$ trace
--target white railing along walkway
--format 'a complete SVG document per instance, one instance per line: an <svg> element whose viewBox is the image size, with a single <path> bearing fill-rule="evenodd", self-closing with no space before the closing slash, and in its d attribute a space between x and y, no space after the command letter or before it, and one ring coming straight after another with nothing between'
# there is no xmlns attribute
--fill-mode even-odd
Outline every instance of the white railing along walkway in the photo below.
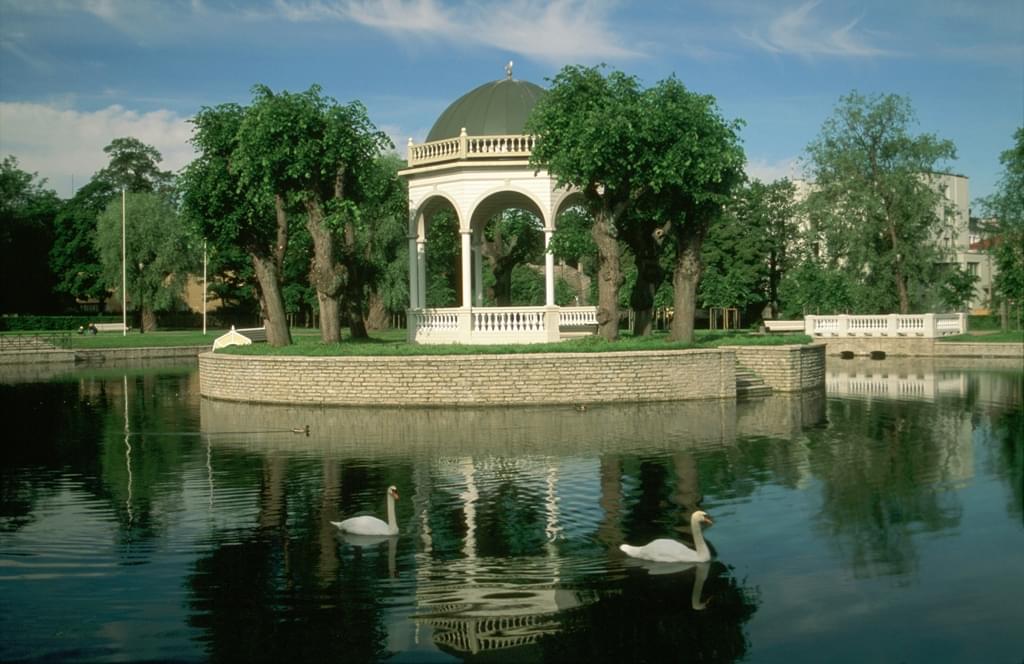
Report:
<svg viewBox="0 0 1024 664"><path fill-rule="evenodd" d="M813 315L806 316L804 320L804 333L816 337L851 337L934 338L945 336L963 334L967 332L967 321L965 313L954 314L928 314L906 315L895 314L862 316L850 315L819 316Z"/></svg>

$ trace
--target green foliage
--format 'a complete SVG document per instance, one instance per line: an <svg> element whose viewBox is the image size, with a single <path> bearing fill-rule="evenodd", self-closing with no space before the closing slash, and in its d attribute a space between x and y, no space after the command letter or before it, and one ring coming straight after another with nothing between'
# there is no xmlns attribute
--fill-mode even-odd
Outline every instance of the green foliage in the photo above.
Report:
<svg viewBox="0 0 1024 664"><path fill-rule="evenodd" d="M120 317L94 315L28 315L6 316L0 317L0 330L7 331L50 331L54 330L71 331L77 331L79 327L83 327L91 323L100 323L105 322L118 323L122 321Z"/></svg>
<svg viewBox="0 0 1024 664"><path fill-rule="evenodd" d="M128 299L141 312L145 321L147 312L169 311L179 302L188 271L194 273L201 258L201 247L165 196L152 192L126 195L124 216L125 232L125 265ZM107 288L120 295L122 282L122 200L114 199L101 214L97 223L97 249L102 267L102 277Z"/></svg>
<svg viewBox="0 0 1024 664"><path fill-rule="evenodd" d="M158 192L168 193L173 189L174 175L168 171L161 171L157 165L163 160L160 152L155 148L144 143L134 137L120 137L112 140L103 150L109 157L108 165L96 173L92 178L107 184L112 190L117 191L123 188L131 193Z"/></svg>
<svg viewBox="0 0 1024 664"><path fill-rule="evenodd" d="M809 256L786 273L780 284L780 300L782 304L779 314L782 319L796 318L809 314L824 314L847 313L854 309L854 301L851 291L853 287L846 272L834 269Z"/></svg>
<svg viewBox="0 0 1024 664"><path fill-rule="evenodd" d="M96 225L98 216L123 187L130 193L159 192L171 195L174 181L172 174L158 168L162 156L156 149L130 137L121 137L114 140L103 149L110 157L108 165L95 173L89 182L78 190L59 212L54 222L54 242L49 257L50 267L57 279L56 290L69 297L84 300L104 300L107 294L101 275L100 259L96 252Z"/></svg>
<svg viewBox="0 0 1024 664"><path fill-rule="evenodd" d="M993 232L991 252L995 262L994 290L993 294L997 302L1005 302L1017 311L1018 322L1024 302L1024 126L1015 130L1013 147L1003 152L1000 157L1004 170L995 193L982 201L983 210L994 218L995 226Z"/></svg>
<svg viewBox="0 0 1024 664"><path fill-rule="evenodd" d="M482 255L490 265L493 275L493 283L491 287L494 302L500 306L510 305L519 301L524 296L521 292L518 297L513 292L516 287L513 282L516 269L523 267L530 263L537 264L543 262L544 252L544 240L541 220L529 211L518 209L508 209L488 220L484 228L481 249ZM540 303L543 304L543 288Z"/></svg>
<svg viewBox="0 0 1024 664"><path fill-rule="evenodd" d="M942 304L950 311L960 311L964 310L974 294L976 286L981 277L970 273L959 266L953 266L945 275L939 285L939 297Z"/></svg>
<svg viewBox="0 0 1024 664"><path fill-rule="evenodd" d="M545 304L545 276L533 266L522 264L514 267L511 272L511 290L510 305L515 306L541 306Z"/></svg>
<svg viewBox="0 0 1024 664"><path fill-rule="evenodd" d="M35 182L36 174L20 170L16 157L9 156L0 161L0 285L0 313L36 313L52 311L58 308L53 292L54 280L48 266L48 255L54 242L53 221L61 207L61 202L53 191L45 188L45 180Z"/></svg>
<svg viewBox="0 0 1024 664"><path fill-rule="evenodd" d="M922 305L910 297L935 280L935 266L946 258L935 239L947 229L952 211L944 208L945 198L930 175L940 171L942 162L956 158L953 143L928 134L910 135L914 114L908 99L893 95L863 96L855 92L841 98L833 115L824 124L818 137L808 146L808 168L816 184L805 205L813 234L809 242L818 244L831 269L842 271L853 290L851 299L855 313L909 312Z"/></svg>
<svg viewBox="0 0 1024 664"><path fill-rule="evenodd" d="M427 307L446 307L455 306L458 301L457 280L461 251L459 244L458 221L452 209L448 208L440 211L433 215L426 230L426 270L427 274L426 303Z"/></svg>

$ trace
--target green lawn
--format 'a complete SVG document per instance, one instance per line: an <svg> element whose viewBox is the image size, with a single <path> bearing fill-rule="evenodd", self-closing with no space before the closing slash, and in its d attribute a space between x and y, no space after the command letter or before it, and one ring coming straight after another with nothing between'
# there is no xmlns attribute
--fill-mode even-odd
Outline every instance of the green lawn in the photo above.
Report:
<svg viewBox="0 0 1024 664"><path fill-rule="evenodd" d="M811 338L804 335L756 335L741 331L727 333L719 331L697 331L697 341L693 345L669 342L665 333L657 333L650 337L634 337L627 335L612 343L597 337L588 337L547 344L463 345L418 345L405 342L405 330L390 330L373 333L370 339L355 341L347 337L339 344L324 344L319 341L318 331L312 329L309 334L294 335L296 342L293 346L277 348L262 344L231 347L220 352L249 355L358 356L401 356L424 355L547 353L558 352L601 352L704 348L726 345L775 345L809 343Z"/></svg>
<svg viewBox="0 0 1024 664"><path fill-rule="evenodd" d="M988 332L970 333L962 335L944 337L939 340L943 342L963 342L986 343L1024 343L1024 331L1020 330L1001 332Z"/></svg>

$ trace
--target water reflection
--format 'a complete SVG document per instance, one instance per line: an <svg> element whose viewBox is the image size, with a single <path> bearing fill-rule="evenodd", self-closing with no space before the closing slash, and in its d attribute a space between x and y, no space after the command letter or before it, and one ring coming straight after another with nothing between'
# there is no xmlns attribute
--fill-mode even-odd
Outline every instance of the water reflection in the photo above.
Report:
<svg viewBox="0 0 1024 664"><path fill-rule="evenodd" d="M824 658L877 659L860 636L868 631L896 646L929 638L970 645L985 660L1007 659L1017 598L1024 589L1013 553L1024 544L1021 503L1023 466L1020 371L962 369L955 381L947 366L935 370L933 395L809 393L751 401L571 408L465 410L292 408L203 401L193 371L82 372L47 383L0 384L0 398L13 416L1 461L0 563L5 631L0 659L279 660L492 659L582 661L792 659L812 648ZM695 566L647 565L621 555L618 544L667 536L688 541L688 516L699 506L715 517L713 563ZM380 513L380 494L392 483L400 488L399 537L376 543L343 537L330 522L360 512ZM973 615L970 630L936 629L946 604ZM902 369L877 362L855 371L890 377ZM978 549L986 551L984 566L975 565ZM309 423L310 436L291 434ZM852 371L845 362L828 370Z"/></svg>

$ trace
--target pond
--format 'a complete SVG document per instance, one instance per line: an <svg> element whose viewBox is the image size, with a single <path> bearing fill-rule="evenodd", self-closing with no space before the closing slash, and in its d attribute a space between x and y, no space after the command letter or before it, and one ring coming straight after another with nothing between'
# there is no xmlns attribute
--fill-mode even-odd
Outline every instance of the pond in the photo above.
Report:
<svg viewBox="0 0 1024 664"><path fill-rule="evenodd" d="M0 397L6 417L0 476L0 661L485 661L1020 662L1024 619L1024 421L1021 364L965 360L960 363L830 360L825 391L737 401L515 409L325 409L247 405L203 400L195 365L0 372ZM689 515L699 507L716 522L705 531L715 558L700 565L645 563L624 556L618 546L664 536L690 542ZM372 542L347 539L331 522L362 512L384 516L387 486L397 486L399 536Z"/></svg>

